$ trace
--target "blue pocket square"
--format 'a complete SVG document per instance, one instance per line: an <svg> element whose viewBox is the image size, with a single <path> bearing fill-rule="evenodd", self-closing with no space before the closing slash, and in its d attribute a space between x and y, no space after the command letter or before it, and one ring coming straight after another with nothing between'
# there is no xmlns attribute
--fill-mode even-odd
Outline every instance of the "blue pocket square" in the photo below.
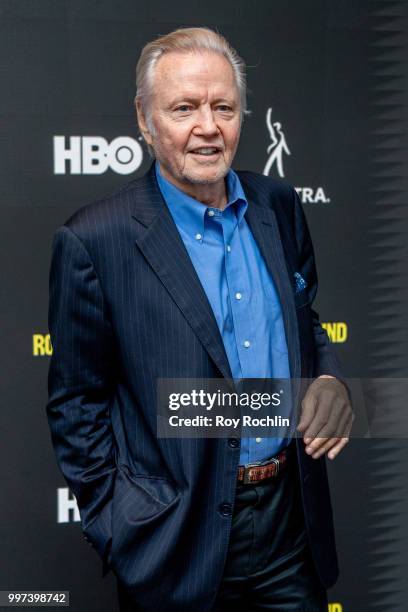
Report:
<svg viewBox="0 0 408 612"><path fill-rule="evenodd" d="M297 294L304 290L307 286L307 283L303 278L300 273L296 272L294 273L295 283L295 293Z"/></svg>

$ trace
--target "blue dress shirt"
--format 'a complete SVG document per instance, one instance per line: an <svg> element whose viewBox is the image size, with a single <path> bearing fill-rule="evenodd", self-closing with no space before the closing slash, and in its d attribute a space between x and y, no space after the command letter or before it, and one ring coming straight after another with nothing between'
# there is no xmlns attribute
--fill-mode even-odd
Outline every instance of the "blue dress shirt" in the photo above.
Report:
<svg viewBox="0 0 408 612"><path fill-rule="evenodd" d="M176 225L212 308L222 337L233 378L290 378L290 374L287 345L280 303L273 281L244 216L248 205L242 186L236 173L230 169L226 177L228 203L224 211L209 207L189 196L163 177L160 171L160 165L156 159L155 169L159 187ZM266 438L241 438L240 465L261 462L274 456L288 444L290 438Z"/></svg>

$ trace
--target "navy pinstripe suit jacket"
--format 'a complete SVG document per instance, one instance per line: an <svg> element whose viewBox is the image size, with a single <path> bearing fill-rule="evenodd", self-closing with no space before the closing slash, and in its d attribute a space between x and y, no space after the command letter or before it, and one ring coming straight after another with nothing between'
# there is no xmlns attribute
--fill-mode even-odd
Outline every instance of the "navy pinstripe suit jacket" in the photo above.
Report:
<svg viewBox="0 0 408 612"><path fill-rule="evenodd" d="M239 450L226 439L157 439L156 434L156 379L231 377L228 361L212 310L175 225L159 191L153 167L142 177L132 181L112 196L82 207L55 232L50 275L49 327L53 348L48 380L49 392L47 415L58 464L78 503L84 535L103 559L103 576L110 568L130 591L139 610L210 610L220 582L229 539L231 515L225 512L225 503L233 506ZM336 357L311 305L316 293L317 281L312 244L302 208L295 190L286 183L251 172L238 172L249 203L246 217L276 285L282 306L292 377L312 377L323 373L341 376ZM304 453L302 440L296 441L308 536L319 575L326 588L335 582L338 572L325 459L314 460ZM297 270L308 283L306 290L296 294L293 276Z"/></svg>

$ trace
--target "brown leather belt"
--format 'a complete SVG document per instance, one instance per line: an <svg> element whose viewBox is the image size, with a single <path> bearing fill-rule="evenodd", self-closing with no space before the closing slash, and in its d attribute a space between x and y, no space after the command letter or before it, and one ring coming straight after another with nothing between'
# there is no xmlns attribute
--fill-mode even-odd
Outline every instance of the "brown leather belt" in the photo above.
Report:
<svg viewBox="0 0 408 612"><path fill-rule="evenodd" d="M248 484L258 482L268 478L276 477L279 472L285 465L287 461L289 453L287 448L285 448L275 457L270 459L266 462L260 464L257 463L238 466L238 482L242 482L244 484Z"/></svg>

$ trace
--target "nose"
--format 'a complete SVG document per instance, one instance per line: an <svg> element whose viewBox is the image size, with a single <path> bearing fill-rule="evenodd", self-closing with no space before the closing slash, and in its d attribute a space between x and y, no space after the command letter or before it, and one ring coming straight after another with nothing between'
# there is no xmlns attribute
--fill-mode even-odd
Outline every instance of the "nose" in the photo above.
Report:
<svg viewBox="0 0 408 612"><path fill-rule="evenodd" d="M193 130L196 135L212 136L219 133L219 130L214 118L214 115L210 105L203 105L199 110L198 116L197 123Z"/></svg>

